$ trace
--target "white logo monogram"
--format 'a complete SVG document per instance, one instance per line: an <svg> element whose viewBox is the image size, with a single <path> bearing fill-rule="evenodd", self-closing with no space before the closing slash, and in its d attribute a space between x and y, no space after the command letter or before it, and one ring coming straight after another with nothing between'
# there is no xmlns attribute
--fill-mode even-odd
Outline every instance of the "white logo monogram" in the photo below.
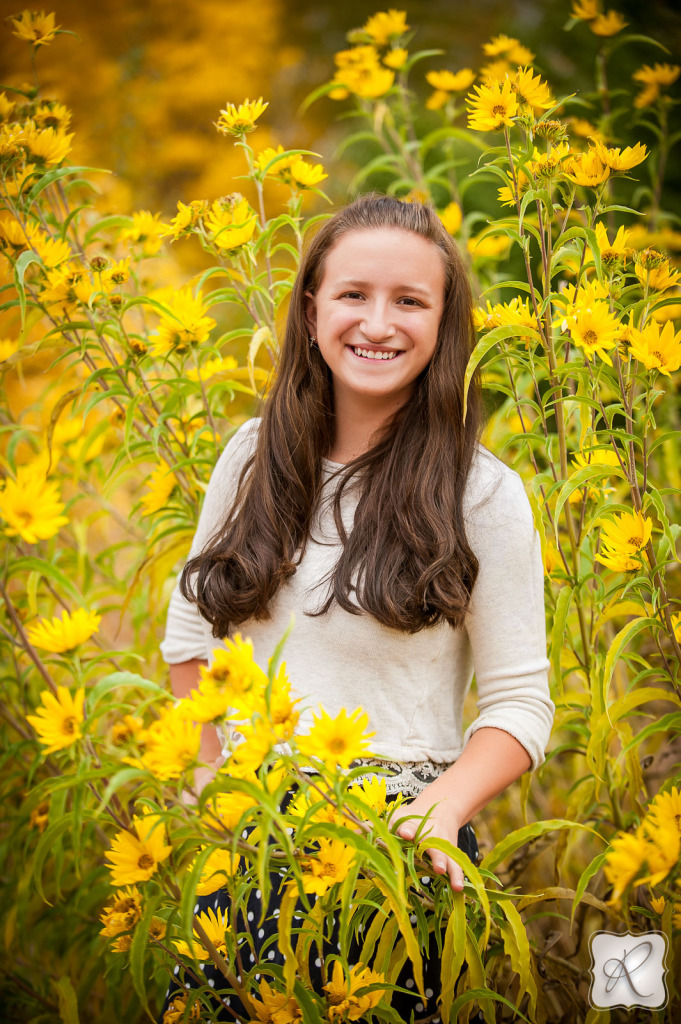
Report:
<svg viewBox="0 0 681 1024"><path fill-rule="evenodd" d="M591 968L592 978L589 995L590 1004L597 1009L638 1006L660 1008L667 1004L668 996L665 981L666 968L667 936L660 932L646 932L637 934L600 931L590 936Z"/></svg>

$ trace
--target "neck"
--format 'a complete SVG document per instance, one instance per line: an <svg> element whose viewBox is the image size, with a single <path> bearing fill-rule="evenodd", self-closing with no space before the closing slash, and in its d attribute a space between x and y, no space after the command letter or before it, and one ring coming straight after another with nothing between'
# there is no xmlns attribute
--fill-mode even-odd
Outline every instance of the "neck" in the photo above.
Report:
<svg viewBox="0 0 681 1024"><path fill-rule="evenodd" d="M390 400L355 395L338 388L334 393L335 433L333 445L328 457L333 461L345 464L367 451L375 441L375 436L404 403L404 396L396 399L393 395Z"/></svg>

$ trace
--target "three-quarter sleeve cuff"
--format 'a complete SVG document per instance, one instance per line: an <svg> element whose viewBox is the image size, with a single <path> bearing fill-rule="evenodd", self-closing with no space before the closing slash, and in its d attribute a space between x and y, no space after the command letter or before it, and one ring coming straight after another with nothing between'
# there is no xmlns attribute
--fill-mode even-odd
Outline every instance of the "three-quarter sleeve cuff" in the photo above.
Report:
<svg viewBox="0 0 681 1024"><path fill-rule="evenodd" d="M474 732L481 728L490 727L502 730L514 737L526 750L531 759L530 771L534 771L545 761L545 753L550 737L555 708L553 702L548 698L529 709L526 703L516 702L512 707L507 704L502 708L498 706L482 713L478 717L465 731L463 739L464 748Z"/></svg>

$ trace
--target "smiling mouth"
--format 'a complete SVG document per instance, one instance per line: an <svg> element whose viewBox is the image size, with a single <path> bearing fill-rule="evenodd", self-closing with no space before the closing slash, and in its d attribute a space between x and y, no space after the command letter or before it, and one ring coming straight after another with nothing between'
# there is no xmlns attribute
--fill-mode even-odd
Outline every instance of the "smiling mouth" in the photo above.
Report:
<svg viewBox="0 0 681 1024"><path fill-rule="evenodd" d="M352 347L352 350L357 357L377 361L384 361L393 359L400 355L400 351L375 350L365 349L358 347Z"/></svg>

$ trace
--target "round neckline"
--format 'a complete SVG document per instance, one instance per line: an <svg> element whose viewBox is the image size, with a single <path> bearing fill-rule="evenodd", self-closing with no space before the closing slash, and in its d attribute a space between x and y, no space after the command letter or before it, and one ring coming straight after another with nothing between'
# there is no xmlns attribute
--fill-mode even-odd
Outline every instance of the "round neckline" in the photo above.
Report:
<svg viewBox="0 0 681 1024"><path fill-rule="evenodd" d="M322 461L323 465L327 468L340 469L344 468L347 464L336 462L325 457L323 457Z"/></svg>

